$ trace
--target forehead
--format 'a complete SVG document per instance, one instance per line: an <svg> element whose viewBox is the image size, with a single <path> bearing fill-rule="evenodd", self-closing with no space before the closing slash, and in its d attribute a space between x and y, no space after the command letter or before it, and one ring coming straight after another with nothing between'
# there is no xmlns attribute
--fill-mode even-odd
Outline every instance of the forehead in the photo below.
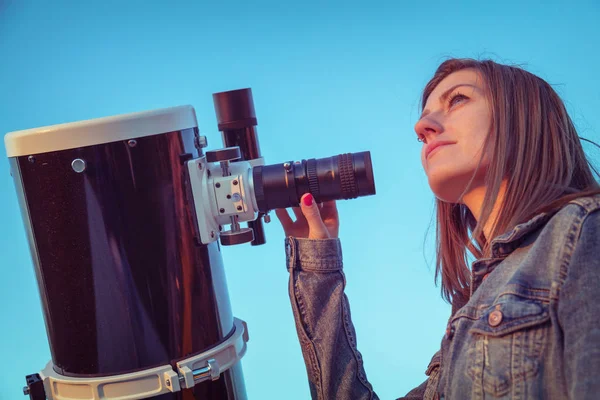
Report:
<svg viewBox="0 0 600 400"><path fill-rule="evenodd" d="M475 70L470 68L457 71L450 74L441 81L434 89L429 96L425 105L425 109L429 105L435 104L439 101L439 97L448 90L453 87L460 84L471 85L479 88L482 93L483 91L483 83L481 75ZM469 87L461 90L467 90L471 91L475 89Z"/></svg>

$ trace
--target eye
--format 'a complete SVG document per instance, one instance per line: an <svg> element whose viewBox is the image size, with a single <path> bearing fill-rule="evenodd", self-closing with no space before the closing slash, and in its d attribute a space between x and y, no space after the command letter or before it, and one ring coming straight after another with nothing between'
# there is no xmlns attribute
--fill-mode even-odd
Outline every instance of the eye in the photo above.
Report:
<svg viewBox="0 0 600 400"><path fill-rule="evenodd" d="M450 97L448 101L448 106L449 108L454 106L454 105L466 100L468 100L468 97L458 92L457 92Z"/></svg>

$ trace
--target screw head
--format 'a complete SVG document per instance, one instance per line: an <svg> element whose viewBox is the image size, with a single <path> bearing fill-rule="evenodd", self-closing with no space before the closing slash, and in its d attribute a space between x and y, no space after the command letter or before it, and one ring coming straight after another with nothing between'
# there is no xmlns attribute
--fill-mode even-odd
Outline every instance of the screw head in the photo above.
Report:
<svg viewBox="0 0 600 400"><path fill-rule="evenodd" d="M136 146L137 145L137 141L133 139L128 141L128 146L132 148Z"/></svg>
<svg viewBox="0 0 600 400"><path fill-rule="evenodd" d="M28 158L28 161L31 163L35 163L35 161L36 161L34 156L30 155Z"/></svg>
<svg viewBox="0 0 600 400"><path fill-rule="evenodd" d="M220 188L221 184L220 186L220 183L217 182L215 185L217 188Z"/></svg>
<svg viewBox="0 0 600 400"><path fill-rule="evenodd" d="M238 205L237 208L238 211L241 211L242 210L242 206L240 205Z"/></svg>
<svg viewBox="0 0 600 400"><path fill-rule="evenodd" d="M220 210L221 213L224 213L225 211L224 207L223 209L222 207Z"/></svg>
<svg viewBox="0 0 600 400"><path fill-rule="evenodd" d="M238 185L238 181L236 180L234 180L233 183L233 185Z"/></svg>
<svg viewBox="0 0 600 400"><path fill-rule="evenodd" d="M165 383L166 383L167 386L170 386L171 384L169 379L167 379Z"/></svg>
<svg viewBox="0 0 600 400"><path fill-rule="evenodd" d="M227 197L227 199L231 199L231 195L229 194L225 197Z"/></svg>
<svg viewBox="0 0 600 400"><path fill-rule="evenodd" d="M197 143L199 147L203 148L208 146L207 139L207 137L205 136L198 136L197 139Z"/></svg>
<svg viewBox="0 0 600 400"><path fill-rule="evenodd" d="M215 232L213 231L211 231L211 238L214 238L215 236Z"/></svg>
<svg viewBox="0 0 600 400"><path fill-rule="evenodd" d="M82 159L76 158L78 159L73 160L71 164L72 168L75 172L80 173L84 172L86 168L86 162Z"/></svg>

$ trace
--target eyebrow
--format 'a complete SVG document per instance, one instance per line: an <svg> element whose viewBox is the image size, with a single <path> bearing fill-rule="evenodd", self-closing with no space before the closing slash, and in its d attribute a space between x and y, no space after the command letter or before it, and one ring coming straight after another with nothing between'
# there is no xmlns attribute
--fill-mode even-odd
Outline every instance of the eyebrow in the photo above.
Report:
<svg viewBox="0 0 600 400"><path fill-rule="evenodd" d="M456 88L463 86L468 86L478 90L480 88L472 84L463 83L459 83L451 87L441 94L439 98L439 101L443 103ZM419 118L419 120L421 119L430 113L430 111L426 109L425 109Z"/></svg>

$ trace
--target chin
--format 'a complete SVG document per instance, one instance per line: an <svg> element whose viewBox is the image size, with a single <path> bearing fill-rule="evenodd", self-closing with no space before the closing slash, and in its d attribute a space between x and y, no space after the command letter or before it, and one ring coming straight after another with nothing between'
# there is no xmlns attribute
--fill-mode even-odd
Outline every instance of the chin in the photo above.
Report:
<svg viewBox="0 0 600 400"><path fill-rule="evenodd" d="M433 174L428 177L428 182L430 187L436 198L443 202L452 203L463 203L459 200L463 193L469 180L461 179L455 176L441 176Z"/></svg>

